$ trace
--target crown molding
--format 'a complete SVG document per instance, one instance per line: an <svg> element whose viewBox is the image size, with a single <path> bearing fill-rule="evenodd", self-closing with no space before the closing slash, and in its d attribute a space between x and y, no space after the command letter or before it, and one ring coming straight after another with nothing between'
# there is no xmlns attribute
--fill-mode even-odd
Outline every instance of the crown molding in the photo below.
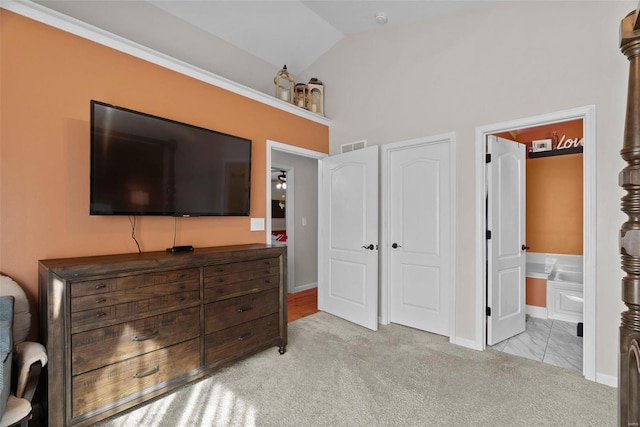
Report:
<svg viewBox="0 0 640 427"><path fill-rule="evenodd" d="M233 81L142 45L71 17L27 0L0 0L0 8L4 9L86 39L182 74L278 109L330 127L333 122L329 119Z"/></svg>

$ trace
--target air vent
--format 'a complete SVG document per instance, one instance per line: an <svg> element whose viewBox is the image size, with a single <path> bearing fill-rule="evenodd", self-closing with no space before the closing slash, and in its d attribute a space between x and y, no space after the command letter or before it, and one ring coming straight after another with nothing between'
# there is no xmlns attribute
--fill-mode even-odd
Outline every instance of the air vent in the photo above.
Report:
<svg viewBox="0 0 640 427"><path fill-rule="evenodd" d="M353 151L365 148L367 147L367 140L359 140L361 141L357 141L349 143L342 144L340 147L340 153L344 153Z"/></svg>

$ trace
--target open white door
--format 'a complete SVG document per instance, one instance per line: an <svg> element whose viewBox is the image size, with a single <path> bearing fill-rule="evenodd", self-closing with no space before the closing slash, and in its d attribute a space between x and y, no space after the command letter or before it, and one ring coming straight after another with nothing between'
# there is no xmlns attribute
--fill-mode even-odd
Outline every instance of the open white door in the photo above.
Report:
<svg viewBox="0 0 640 427"><path fill-rule="evenodd" d="M490 135L487 142L488 163L486 168L488 193L487 198L487 306L487 344L492 345L525 331L526 320L525 307L525 270L526 266L525 245L525 145Z"/></svg>
<svg viewBox="0 0 640 427"><path fill-rule="evenodd" d="M319 214L319 260L318 283L318 309L332 314L373 330L377 330L378 322L378 147L374 146L360 150L328 157L320 161L321 167Z"/></svg>

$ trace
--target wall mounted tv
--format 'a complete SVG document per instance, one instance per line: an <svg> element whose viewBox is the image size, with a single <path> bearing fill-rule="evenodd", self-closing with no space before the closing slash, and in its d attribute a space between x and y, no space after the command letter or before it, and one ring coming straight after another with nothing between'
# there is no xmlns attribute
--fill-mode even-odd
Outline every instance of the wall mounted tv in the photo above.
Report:
<svg viewBox="0 0 640 427"><path fill-rule="evenodd" d="M251 140L91 100L90 215L154 215L177 216L248 216L250 197Z"/></svg>

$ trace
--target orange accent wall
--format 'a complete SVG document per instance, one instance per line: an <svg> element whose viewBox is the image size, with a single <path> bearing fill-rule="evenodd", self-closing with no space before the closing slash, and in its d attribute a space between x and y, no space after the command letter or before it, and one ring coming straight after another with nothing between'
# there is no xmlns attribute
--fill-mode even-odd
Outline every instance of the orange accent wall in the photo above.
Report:
<svg viewBox="0 0 640 427"><path fill-rule="evenodd" d="M532 252L583 255L583 154L559 155L558 156L527 159L526 165L527 171L526 230L527 244ZM559 138L583 138L583 126L581 119L519 131L518 140L531 144L532 140L551 138L552 132L556 131Z"/></svg>
<svg viewBox="0 0 640 427"><path fill-rule="evenodd" d="M526 240L531 252L582 255L583 251L583 154L571 154L563 156L528 159L527 164L527 173Z"/></svg>
<svg viewBox="0 0 640 427"><path fill-rule="evenodd" d="M530 252L583 255L583 154L569 154L550 157L526 159L526 240ZM523 143L530 147L532 140L550 139L554 130L560 139L564 135L568 138L583 138L583 124L581 119L566 122L541 126L509 132L505 132L495 135L508 139Z"/></svg>
<svg viewBox="0 0 640 427"><path fill-rule="evenodd" d="M273 140L321 152L328 153L329 127L282 111L10 12L0 8L0 69L1 81L0 104L0 270L13 277L25 287L35 315L37 296L37 260L47 258L137 252L128 218L124 216L89 216L89 101L93 99L251 139L253 143L251 179L251 217L266 217L266 139ZM266 240L264 232L250 232L250 217L201 217L177 219L177 244L191 244L196 247L262 242ZM136 232L143 251L163 250L173 244L174 219L167 217L139 217Z"/></svg>
<svg viewBox="0 0 640 427"><path fill-rule="evenodd" d="M529 305L542 307L546 307L546 287L547 281L546 279L532 278L526 277L526 305Z"/></svg>

